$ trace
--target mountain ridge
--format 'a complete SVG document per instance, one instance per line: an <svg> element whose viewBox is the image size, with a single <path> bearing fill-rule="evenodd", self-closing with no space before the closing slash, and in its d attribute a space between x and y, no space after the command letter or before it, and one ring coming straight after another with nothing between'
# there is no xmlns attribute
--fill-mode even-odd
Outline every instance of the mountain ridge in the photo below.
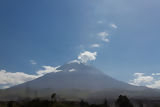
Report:
<svg viewBox="0 0 160 107"><path fill-rule="evenodd" d="M12 97L12 99L19 97L23 98L27 96L28 97L49 97L52 93L56 93L61 97L68 99L80 99L95 98L93 97L99 98L103 98L105 97L110 98L114 98L121 94L124 94L130 96L128 97L138 98L143 97L143 98L151 96L154 97L160 97L160 91L158 90L151 89L146 87L138 86L134 86L121 81L115 79L107 75L103 72L92 66L83 64L84 63L79 63L73 62L75 63L68 63L63 65L56 69L62 71L60 72L55 72L57 73L52 72L45 75L34 80L21 84L12 87L5 90L4 90L7 95L2 97L7 99Z"/></svg>

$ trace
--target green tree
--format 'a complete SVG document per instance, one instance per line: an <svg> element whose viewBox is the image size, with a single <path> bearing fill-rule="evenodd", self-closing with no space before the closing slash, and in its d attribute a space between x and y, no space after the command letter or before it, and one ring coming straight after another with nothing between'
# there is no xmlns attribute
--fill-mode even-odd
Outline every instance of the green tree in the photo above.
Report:
<svg viewBox="0 0 160 107"><path fill-rule="evenodd" d="M82 100L80 102L80 107L88 107L90 105L88 103Z"/></svg>
<svg viewBox="0 0 160 107"><path fill-rule="evenodd" d="M133 107L132 103L130 101L127 97L128 96L124 96L120 95L116 102L116 105L119 107Z"/></svg>
<svg viewBox="0 0 160 107"><path fill-rule="evenodd" d="M105 107L110 107L108 103L107 99L105 99L103 105Z"/></svg>
<svg viewBox="0 0 160 107"><path fill-rule="evenodd" d="M53 93L51 96L51 100L55 100L56 98L56 93Z"/></svg>

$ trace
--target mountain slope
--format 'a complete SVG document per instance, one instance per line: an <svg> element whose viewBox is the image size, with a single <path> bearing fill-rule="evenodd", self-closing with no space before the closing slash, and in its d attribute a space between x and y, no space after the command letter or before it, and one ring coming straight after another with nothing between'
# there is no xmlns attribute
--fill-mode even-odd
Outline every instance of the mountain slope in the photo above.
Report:
<svg viewBox="0 0 160 107"><path fill-rule="evenodd" d="M105 97L110 98L114 98L121 94L124 94L133 97L146 97L150 96L155 97L159 97L158 93L160 92L155 90L144 87L133 86L123 82L114 79L95 68L81 63L68 63L58 68L58 70L61 70L61 72L53 73L49 73L41 77L31 81L12 87L6 90L5 90L7 95L5 96L6 100L8 97L8 95L10 99L11 97L15 98L15 96L22 97L27 97L25 96L32 97L48 97L52 94L51 93L55 92L61 97L69 99L92 98L90 97L101 98Z"/></svg>

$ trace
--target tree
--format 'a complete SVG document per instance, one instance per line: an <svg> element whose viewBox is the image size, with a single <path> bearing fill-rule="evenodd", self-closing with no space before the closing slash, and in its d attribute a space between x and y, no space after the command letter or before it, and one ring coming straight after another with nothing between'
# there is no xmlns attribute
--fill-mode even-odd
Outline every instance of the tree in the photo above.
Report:
<svg viewBox="0 0 160 107"><path fill-rule="evenodd" d="M143 107L143 103L141 102L139 102L139 107Z"/></svg>
<svg viewBox="0 0 160 107"><path fill-rule="evenodd" d="M51 95L51 99L54 100L56 99L56 93L54 93Z"/></svg>
<svg viewBox="0 0 160 107"><path fill-rule="evenodd" d="M128 98L125 96L120 95L116 102L116 105L119 107L133 107L133 106Z"/></svg>
<svg viewBox="0 0 160 107"><path fill-rule="evenodd" d="M109 107L109 105L107 99L105 99L104 102L103 106L104 104L104 107Z"/></svg>
<svg viewBox="0 0 160 107"><path fill-rule="evenodd" d="M80 107L88 107L90 105L88 103L82 100L80 102Z"/></svg>

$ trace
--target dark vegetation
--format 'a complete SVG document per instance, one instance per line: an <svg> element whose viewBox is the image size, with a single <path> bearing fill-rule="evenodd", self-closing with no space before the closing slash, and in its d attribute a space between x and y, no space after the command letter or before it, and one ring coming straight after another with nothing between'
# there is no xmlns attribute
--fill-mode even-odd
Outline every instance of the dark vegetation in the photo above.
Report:
<svg viewBox="0 0 160 107"><path fill-rule="evenodd" d="M120 95L117 99L116 101L112 102L108 102L107 99L104 99L103 103L97 103L97 104L93 102L94 103L88 103L88 102L83 100L79 101L69 101L61 100L56 98L56 93L53 93L50 100L46 100L38 98L32 99L33 100L27 99L26 99L22 101L4 101L0 102L0 107L160 107L160 102L150 102L146 101L146 102L138 100L139 101L133 100L135 101L130 101L127 97L127 96Z"/></svg>

